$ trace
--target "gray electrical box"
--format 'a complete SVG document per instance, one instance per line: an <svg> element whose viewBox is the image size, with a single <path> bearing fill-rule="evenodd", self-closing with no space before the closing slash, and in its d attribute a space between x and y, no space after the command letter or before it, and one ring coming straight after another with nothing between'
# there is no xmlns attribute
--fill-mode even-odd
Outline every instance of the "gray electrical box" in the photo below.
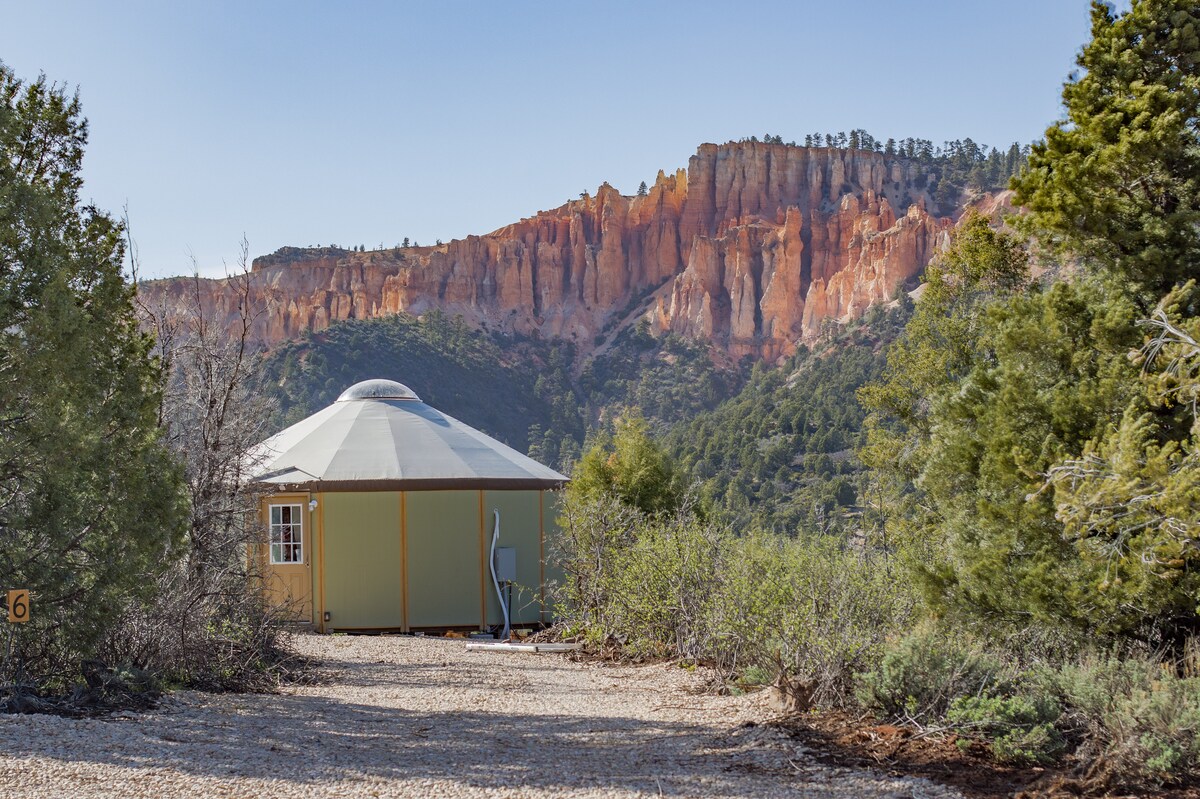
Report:
<svg viewBox="0 0 1200 799"><path fill-rule="evenodd" d="M512 547L497 547L495 550L495 568L497 580L502 583L507 582L516 582L517 578L517 563L516 548Z"/></svg>

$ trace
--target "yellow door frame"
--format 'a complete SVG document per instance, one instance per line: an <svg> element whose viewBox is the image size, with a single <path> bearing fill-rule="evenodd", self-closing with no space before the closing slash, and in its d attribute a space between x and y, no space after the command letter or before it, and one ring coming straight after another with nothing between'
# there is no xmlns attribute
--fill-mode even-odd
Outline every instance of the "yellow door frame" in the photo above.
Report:
<svg viewBox="0 0 1200 799"><path fill-rule="evenodd" d="M318 618L317 609L318 599L313 580L314 572L313 568L314 550L319 560L321 554L311 512L308 506L312 497L310 492L282 492L263 496L260 500L259 508L260 528L266 533L260 545L259 566L264 578L263 590L266 590L265 578L274 565L270 561L270 516L269 509L272 505L299 504L302 509L302 542L304 557L304 566L307 571L308 601L311 622Z"/></svg>

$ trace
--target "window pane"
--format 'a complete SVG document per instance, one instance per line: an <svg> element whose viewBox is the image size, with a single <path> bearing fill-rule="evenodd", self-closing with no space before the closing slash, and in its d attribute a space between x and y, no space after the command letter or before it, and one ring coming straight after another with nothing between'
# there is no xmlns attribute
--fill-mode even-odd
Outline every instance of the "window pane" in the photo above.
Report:
<svg viewBox="0 0 1200 799"><path fill-rule="evenodd" d="M271 562L276 563L295 563L303 561L302 532L302 507L298 505L271 505L270 509L269 542L271 546Z"/></svg>

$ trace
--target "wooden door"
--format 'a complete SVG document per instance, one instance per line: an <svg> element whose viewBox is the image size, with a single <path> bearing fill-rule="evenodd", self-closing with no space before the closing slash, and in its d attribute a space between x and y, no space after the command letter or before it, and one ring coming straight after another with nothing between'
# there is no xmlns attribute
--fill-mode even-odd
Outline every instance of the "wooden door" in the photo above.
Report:
<svg viewBox="0 0 1200 799"><path fill-rule="evenodd" d="M264 571L264 583L270 605L281 610L286 618L297 621L312 622L312 559L313 543L306 496L290 497L271 497L264 502L264 519L267 529Z"/></svg>

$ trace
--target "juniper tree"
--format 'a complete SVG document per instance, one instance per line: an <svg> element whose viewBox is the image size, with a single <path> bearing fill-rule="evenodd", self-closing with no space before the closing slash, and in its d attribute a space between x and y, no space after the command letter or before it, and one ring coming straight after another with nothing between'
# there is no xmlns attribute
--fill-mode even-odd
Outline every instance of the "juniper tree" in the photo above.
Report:
<svg viewBox="0 0 1200 799"><path fill-rule="evenodd" d="M1092 3L1092 40L1076 59L1083 73L1066 82L1062 95L1067 118L1047 129L1045 141L1033 146L1027 171L1013 182L1017 203L1030 209L1025 225L1043 240L1130 281L1148 307L1178 282L1200 274L1200 7L1192 0L1133 0L1129 12L1117 15L1106 3Z"/></svg>
<svg viewBox="0 0 1200 799"><path fill-rule="evenodd" d="M26 84L0 63L0 588L31 588L33 620L17 639L17 657L0 665L0 681L11 679L19 659L38 676L65 676L72 663L89 656L111 622L132 599L151 585L149 579L170 555L180 536L185 505L180 488L180 471L163 446L158 427L158 368L150 356L151 340L137 328L132 301L134 291L123 275L122 225L106 213L80 202L81 165L88 132L78 98L42 77Z"/></svg>
<svg viewBox="0 0 1200 799"><path fill-rule="evenodd" d="M1087 75L1070 80L1063 91L1069 119L1051 127L1030 158L1030 170L1017 180L1018 201L1032 210L1021 224L1043 241L1071 255L1084 269L1073 281L941 306L937 268L903 341L889 356L889 378L861 396L878 414L865 458L904 486L897 494L907 505L900 530L925 541L927 558L921 569L933 608L969 619L1022 627L1033 621L1083 634L1137 639L1178 650L1200 627L1194 553L1196 424L1197 296L1190 284L1162 297L1200 265L1200 149L1197 128L1200 99L1200 10L1180 0L1135 0L1129 12L1118 16L1100 3L1093 6L1093 39L1078 58ZM961 250L965 230L951 251L976 273L996 258ZM1012 148L1006 167L1022 155Z"/></svg>
<svg viewBox="0 0 1200 799"><path fill-rule="evenodd" d="M568 491L569 496L581 501L610 495L646 513L668 512L677 509L681 500L679 481L674 464L664 451L649 435L647 423L638 415L617 420L614 435L601 434L595 439L576 465Z"/></svg>

